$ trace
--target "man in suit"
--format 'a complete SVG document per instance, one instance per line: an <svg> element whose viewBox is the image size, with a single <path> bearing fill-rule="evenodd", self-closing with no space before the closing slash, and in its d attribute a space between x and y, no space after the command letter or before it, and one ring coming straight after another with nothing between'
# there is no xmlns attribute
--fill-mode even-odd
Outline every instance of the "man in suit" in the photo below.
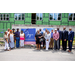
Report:
<svg viewBox="0 0 75 75"><path fill-rule="evenodd" d="M59 30L59 28L57 28L57 32L59 33L59 50L60 48L60 41L62 38L62 31Z"/></svg>
<svg viewBox="0 0 75 75"><path fill-rule="evenodd" d="M68 31L66 31L66 27L63 28L62 37L62 47L64 51L66 51L67 45L68 33Z"/></svg>
<svg viewBox="0 0 75 75"><path fill-rule="evenodd" d="M68 37L68 44L69 48L68 52L71 52L72 48L72 46L74 35L74 31L73 33L72 28L69 28Z"/></svg>

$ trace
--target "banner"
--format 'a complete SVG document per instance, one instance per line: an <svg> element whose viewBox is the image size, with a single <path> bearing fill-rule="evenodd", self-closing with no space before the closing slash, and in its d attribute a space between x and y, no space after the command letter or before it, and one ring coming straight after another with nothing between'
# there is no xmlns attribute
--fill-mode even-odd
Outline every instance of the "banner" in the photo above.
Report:
<svg viewBox="0 0 75 75"><path fill-rule="evenodd" d="M28 28L24 29L20 29L25 33L25 44L36 44L35 39L35 37L36 31L40 29L40 28ZM51 30L54 28L42 28L41 29L43 33L45 30L45 29L49 30L51 33Z"/></svg>

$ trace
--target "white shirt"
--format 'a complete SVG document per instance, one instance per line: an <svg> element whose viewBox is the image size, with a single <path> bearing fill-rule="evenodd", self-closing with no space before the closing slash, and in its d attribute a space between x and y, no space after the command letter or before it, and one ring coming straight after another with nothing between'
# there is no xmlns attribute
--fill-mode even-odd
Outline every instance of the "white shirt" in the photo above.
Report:
<svg viewBox="0 0 75 75"><path fill-rule="evenodd" d="M45 39L46 37L46 42L48 38L49 43L50 42L51 34L49 33L48 35L47 33Z"/></svg>

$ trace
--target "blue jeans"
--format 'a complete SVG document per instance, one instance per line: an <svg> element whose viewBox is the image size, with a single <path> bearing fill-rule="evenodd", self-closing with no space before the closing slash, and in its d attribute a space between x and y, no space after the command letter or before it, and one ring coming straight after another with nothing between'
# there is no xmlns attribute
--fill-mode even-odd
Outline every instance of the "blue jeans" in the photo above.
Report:
<svg viewBox="0 0 75 75"><path fill-rule="evenodd" d="M16 37L16 47L18 48L19 47L20 37Z"/></svg>

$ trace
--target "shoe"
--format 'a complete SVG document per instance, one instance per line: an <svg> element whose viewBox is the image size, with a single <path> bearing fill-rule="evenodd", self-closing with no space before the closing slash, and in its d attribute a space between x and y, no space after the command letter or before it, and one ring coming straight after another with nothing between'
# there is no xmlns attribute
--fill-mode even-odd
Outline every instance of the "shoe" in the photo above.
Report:
<svg viewBox="0 0 75 75"><path fill-rule="evenodd" d="M7 49L4 49L5 52Z"/></svg>
<svg viewBox="0 0 75 75"><path fill-rule="evenodd" d="M12 51L10 49L6 51Z"/></svg>
<svg viewBox="0 0 75 75"><path fill-rule="evenodd" d="M68 52L71 52L69 49Z"/></svg>

